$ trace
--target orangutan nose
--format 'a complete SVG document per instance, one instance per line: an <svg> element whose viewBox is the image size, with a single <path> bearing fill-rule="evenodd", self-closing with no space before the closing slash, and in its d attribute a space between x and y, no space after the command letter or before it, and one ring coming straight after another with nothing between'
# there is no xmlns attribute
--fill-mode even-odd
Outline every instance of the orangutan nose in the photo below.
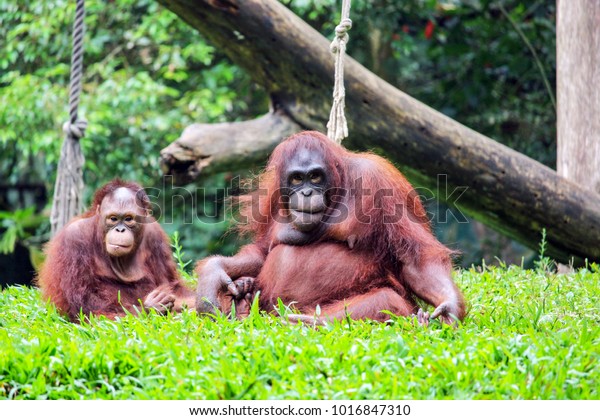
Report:
<svg viewBox="0 0 600 420"><path fill-rule="evenodd" d="M301 192L303 196L308 197L312 195L313 191L312 189L304 189L306 190L302 190Z"/></svg>

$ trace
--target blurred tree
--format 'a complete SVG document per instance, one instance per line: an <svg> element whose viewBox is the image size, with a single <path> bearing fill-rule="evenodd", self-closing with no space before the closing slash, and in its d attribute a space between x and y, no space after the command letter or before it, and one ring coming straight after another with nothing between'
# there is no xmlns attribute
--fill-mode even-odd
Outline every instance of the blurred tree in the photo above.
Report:
<svg viewBox="0 0 600 420"><path fill-rule="evenodd" d="M600 2L574 2L560 1L557 40L558 62L558 98L559 102L558 125L558 172L567 178L592 190L600 193L600 73L600 38L598 29L600 24Z"/></svg>

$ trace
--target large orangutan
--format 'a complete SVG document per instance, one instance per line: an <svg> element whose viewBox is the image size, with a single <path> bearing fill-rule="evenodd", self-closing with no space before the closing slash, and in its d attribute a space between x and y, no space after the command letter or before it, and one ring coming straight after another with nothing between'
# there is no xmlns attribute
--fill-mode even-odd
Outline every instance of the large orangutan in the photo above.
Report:
<svg viewBox="0 0 600 420"><path fill-rule="evenodd" d="M247 222L243 228L253 235L254 242L242 248L238 254L231 257L213 256L199 262L196 269L199 278L197 307L198 313L209 313L222 308L218 294L225 290L241 304L253 288L260 291L259 305L262 309L272 310L278 299L300 311L303 315L291 316L295 320L312 320L319 306L321 319L351 317L357 319L366 318L383 321L390 317L384 311L403 316L418 315L419 321L426 324L430 314L419 309L415 297L436 307L431 316L449 324L464 318L466 312L463 297L451 278L451 252L433 236L423 207L413 188L401 173L389 161L370 153L352 153L318 132L302 132L289 138L276 147L269 161L266 171L260 176L258 190L241 198L241 214ZM248 277L256 279L249 285Z"/></svg>
<svg viewBox="0 0 600 420"><path fill-rule="evenodd" d="M184 304L193 309L196 295L183 284L177 272L167 236L157 222L150 215L150 200L140 185L115 179L97 191L90 209L82 216L74 219L51 240L46 251L47 257L37 280L45 300L50 299L62 313L66 314L73 321L78 321L80 313L86 316L90 314L103 315L112 319L127 312L135 313L140 310L152 308L161 313L171 310L180 311Z"/></svg>

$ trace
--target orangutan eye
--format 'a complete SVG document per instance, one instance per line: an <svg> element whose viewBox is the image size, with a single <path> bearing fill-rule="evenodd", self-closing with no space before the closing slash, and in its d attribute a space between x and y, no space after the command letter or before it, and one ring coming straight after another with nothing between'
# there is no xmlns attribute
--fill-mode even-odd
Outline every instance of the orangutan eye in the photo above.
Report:
<svg viewBox="0 0 600 420"><path fill-rule="evenodd" d="M119 219L115 216L110 216L109 219L112 223L116 223L118 220Z"/></svg>
<svg viewBox="0 0 600 420"><path fill-rule="evenodd" d="M134 220L132 216L126 216L124 220L126 223L130 223Z"/></svg>
<svg viewBox="0 0 600 420"><path fill-rule="evenodd" d="M290 181L292 185L296 186L299 185L303 183L303 179L301 175L299 174L293 174Z"/></svg>
<svg viewBox="0 0 600 420"><path fill-rule="evenodd" d="M316 173L314 174L312 174L310 179L312 184L318 184L322 182L322 177L320 174Z"/></svg>

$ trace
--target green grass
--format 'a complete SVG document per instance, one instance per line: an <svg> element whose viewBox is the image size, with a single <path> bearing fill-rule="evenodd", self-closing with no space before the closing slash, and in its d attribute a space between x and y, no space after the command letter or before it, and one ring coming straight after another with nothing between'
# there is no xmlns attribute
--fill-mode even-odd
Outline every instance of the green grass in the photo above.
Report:
<svg viewBox="0 0 600 420"><path fill-rule="evenodd" d="M71 324L59 316L52 307L43 303L37 289L12 287L0 292L0 398L31 399L35 398L170 399L296 399L300 398L387 399L596 399L600 398L600 317L599 312L600 268L594 266L570 275L558 275L512 267L465 271L455 275L470 304L470 313L461 328L455 329L435 323L424 329L405 317L386 324L367 322L345 322L316 329L303 326L282 324L279 318L253 313L248 319L238 321L219 318L214 321L188 313L164 317L154 314L125 317L115 322L97 318L84 325Z"/></svg>

